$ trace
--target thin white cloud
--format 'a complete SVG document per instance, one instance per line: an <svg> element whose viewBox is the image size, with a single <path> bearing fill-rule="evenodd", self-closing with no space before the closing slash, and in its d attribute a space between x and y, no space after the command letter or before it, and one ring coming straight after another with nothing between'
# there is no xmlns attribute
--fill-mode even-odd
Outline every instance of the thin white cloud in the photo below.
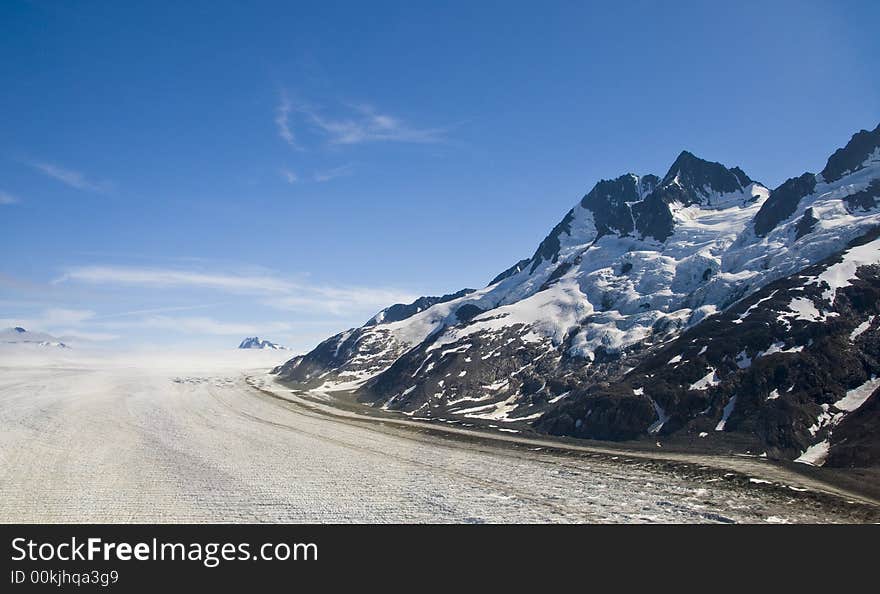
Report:
<svg viewBox="0 0 880 594"><path fill-rule="evenodd" d="M155 293L170 297L175 289L221 293L237 296L225 299L220 303L201 298L202 303L193 305L145 308L102 314L89 309L54 307L18 318L0 319L0 326L19 326L61 337L64 341L89 342L126 340L143 333L171 333L190 336L223 336L268 335L302 342L336 330L340 324L363 319L392 304L413 301L416 296L406 291L383 287L325 285L298 278L294 280L259 270L246 273L211 272L173 268L92 265L71 268L53 282L60 291L69 291L83 285L156 289ZM175 312L237 302L247 319L229 319ZM266 317L260 307L285 313ZM276 315L287 321L272 320Z"/></svg>
<svg viewBox="0 0 880 594"><path fill-rule="evenodd" d="M308 122L326 136L331 144L350 145L372 142L435 143L443 141L447 130L436 128L421 128L410 126L399 118L380 112L371 106L359 105L349 108L350 113L343 117L328 117L318 110L305 106L298 107L298 111L303 114Z"/></svg>
<svg viewBox="0 0 880 594"><path fill-rule="evenodd" d="M276 109L275 122L279 135L285 142L291 146L296 147L296 143L295 138L291 129L289 119L292 105L287 93L282 91L279 104Z"/></svg>
<svg viewBox="0 0 880 594"><path fill-rule="evenodd" d="M35 317L25 318L0 318L0 327L20 326L32 331L48 333L66 341L82 340L91 342L119 340L121 332L133 330L159 330L198 335L239 335L289 332L292 327L291 323L274 321L259 323L229 322L203 316L187 317L188 316L175 317L163 315L144 315L135 319L109 319L117 316L98 316L91 310L57 309L48 309ZM148 313L152 311L174 311L175 307L143 311ZM142 312L125 312L134 315Z"/></svg>
<svg viewBox="0 0 880 594"><path fill-rule="evenodd" d="M0 190L0 205L9 205L19 203L20 201L18 197L6 192Z"/></svg>
<svg viewBox="0 0 880 594"><path fill-rule="evenodd" d="M293 289L294 285L279 278L266 275L244 275L214 274L173 269L143 268L115 266L87 266L68 269L63 276L53 282L57 284L68 281L76 281L94 284L111 284L159 288L184 287L211 289L235 293L286 293Z"/></svg>
<svg viewBox="0 0 880 594"><path fill-rule="evenodd" d="M44 311L42 318L43 325L51 326L73 324L80 324L94 317L96 312L89 310L69 309L61 308L51 308Z"/></svg>
<svg viewBox="0 0 880 594"><path fill-rule="evenodd" d="M161 289L180 288L191 288L257 296L263 304L276 309L314 313L319 312L335 315L370 313L396 303L412 301L417 297L410 292L384 287L343 286L321 285L289 280L268 274L258 275L215 273L170 269L109 266L87 266L68 269L55 283L77 282L100 285L115 285Z"/></svg>
<svg viewBox="0 0 880 594"><path fill-rule="evenodd" d="M35 317L0 319L0 327L19 326L31 331L42 332L61 337L62 340L73 338L92 341L97 340L112 340L117 336L109 336L103 333L82 332L77 328L86 323L91 323L96 313L91 310L56 308L50 308Z"/></svg>
<svg viewBox="0 0 880 594"><path fill-rule="evenodd" d="M21 326L28 330L45 331L49 331L63 325L78 325L94 317L95 312L88 310L81 310L55 308L45 310L41 313L34 316L25 316L17 318L0 318L0 327L17 326Z"/></svg>
<svg viewBox="0 0 880 594"><path fill-rule="evenodd" d="M96 319L102 320L152 314L158 314L182 311L189 311L199 309L204 309L216 307L223 303L211 303L209 304L204 304L185 306L177 306L153 308L120 312L97 316Z"/></svg>
<svg viewBox="0 0 880 594"><path fill-rule="evenodd" d="M282 168L279 172L283 179L289 184L295 184L299 179L296 173L288 169Z"/></svg>
<svg viewBox="0 0 880 594"><path fill-rule="evenodd" d="M293 102L286 91L282 91L275 115L275 123L279 136L293 147L300 148L293 133L291 120L294 113L299 114L299 125L321 136L331 145L353 145L374 142L437 143L446 141L446 128L426 128L411 125L399 117L387 113L366 104L344 104L333 110L335 114L328 114L329 109L299 101Z"/></svg>
<svg viewBox="0 0 880 594"><path fill-rule="evenodd" d="M293 327L287 322L267 322L259 323L227 322L208 317L185 317L149 316L139 320L109 323L104 325L109 328L126 329L148 329L198 335L240 336L287 332Z"/></svg>
<svg viewBox="0 0 880 594"><path fill-rule="evenodd" d="M106 193L112 189L112 184L107 181L97 182L87 179L83 173L74 170L61 167L57 165L45 162L30 162L31 166L45 175L63 183L75 189L100 193Z"/></svg>
<svg viewBox="0 0 880 594"><path fill-rule="evenodd" d="M317 172L314 175L314 180L320 183L327 182L337 178L351 175L354 170L352 165L349 164Z"/></svg>
<svg viewBox="0 0 880 594"><path fill-rule="evenodd" d="M61 340L67 342L81 341L92 342L99 342L114 341L119 339L121 335L104 332L96 332L84 331L76 329L66 329L56 332Z"/></svg>
<svg viewBox="0 0 880 594"><path fill-rule="evenodd" d="M263 301L264 304L277 309L301 312L326 313L334 315L343 315L356 311L372 313L396 303L408 303L414 301L417 297L407 292L390 289L363 287L340 287L312 286L299 290L296 294L270 298Z"/></svg>

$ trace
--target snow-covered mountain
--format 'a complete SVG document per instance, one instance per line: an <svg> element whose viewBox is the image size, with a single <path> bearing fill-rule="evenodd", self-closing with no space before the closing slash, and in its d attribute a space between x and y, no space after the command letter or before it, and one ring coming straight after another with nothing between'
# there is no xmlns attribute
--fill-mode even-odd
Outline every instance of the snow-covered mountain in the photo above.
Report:
<svg viewBox="0 0 880 594"><path fill-rule="evenodd" d="M708 318L645 358L634 370L606 382L578 387L563 403L537 421L538 429L552 434L599 438L636 438L643 434L674 434L712 441L721 432L737 432L744 446L772 457L819 465L829 462L836 466L867 465L880 459L880 228L876 228L828 259L771 283L717 315ZM626 421L616 418L625 410Z"/></svg>
<svg viewBox="0 0 880 594"><path fill-rule="evenodd" d="M662 403L651 395L648 383L607 405L601 416L589 404L593 398L610 399L590 388L616 383L651 362L687 331L708 327L772 283L787 278L793 291L799 271L844 253L848 246L880 225L880 126L856 134L846 146L833 154L820 174L805 173L771 190L749 178L741 169L704 160L682 151L664 176L628 174L598 183L555 226L533 254L495 277L487 287L435 299L428 307L394 306L401 313L391 318L379 314L364 326L333 336L305 355L295 358L276 370L284 380L318 390L356 389L362 401L422 418L464 419L496 423L528 423L540 430L569 435L615 439L673 433L690 422L664 422L678 413L677 401ZM875 247L868 247L865 262L834 269L844 282L880 258ZM801 433L773 450L780 456L794 458L805 439ZM565 422L562 411L582 405L592 412ZM747 325L734 324L730 332L746 332ZM817 310L833 312L833 301ZM819 319L823 324L836 316L829 314Z"/></svg>
<svg viewBox="0 0 880 594"><path fill-rule="evenodd" d="M40 346L64 348L69 348L66 344L50 334L38 332L31 332L21 327L13 327L0 330L0 343L25 344L32 344Z"/></svg>
<svg viewBox="0 0 880 594"><path fill-rule="evenodd" d="M288 350L288 348L284 346L276 344L270 341L261 339L256 336L252 337L247 337L240 342L238 349L265 349L284 350Z"/></svg>

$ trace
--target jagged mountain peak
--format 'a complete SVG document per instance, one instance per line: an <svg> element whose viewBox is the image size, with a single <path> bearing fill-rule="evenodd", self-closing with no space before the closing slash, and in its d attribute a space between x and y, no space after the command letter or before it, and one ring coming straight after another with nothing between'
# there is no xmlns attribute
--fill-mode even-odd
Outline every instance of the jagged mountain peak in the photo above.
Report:
<svg viewBox="0 0 880 594"><path fill-rule="evenodd" d="M287 347L282 346L267 340L260 339L257 335L253 337L246 337L239 345L238 349L264 349L283 350L287 350Z"/></svg>
<svg viewBox="0 0 880 594"><path fill-rule="evenodd" d="M619 205L636 202L642 200L660 184L660 177L650 174L641 176L634 173L627 173L612 179L601 179L581 200L580 205L587 208L605 203L615 205Z"/></svg>
<svg viewBox="0 0 880 594"><path fill-rule="evenodd" d="M832 182L838 180L848 173L853 173L863 168L871 161L880 162L880 124L871 131L862 130L853 135L847 144L833 153L829 158L825 167L821 173L824 182Z"/></svg>
<svg viewBox="0 0 880 594"><path fill-rule="evenodd" d="M679 171L683 170L685 171L698 168L704 163L708 163L709 162L698 157L688 150L682 150L676 158L667 173L663 179L663 183L668 183Z"/></svg>
<svg viewBox="0 0 880 594"><path fill-rule="evenodd" d="M665 188L675 185L683 189L688 200L686 204L697 203L702 204L704 199L709 197L713 194L728 194L742 191L753 182L739 167L729 168L720 163L705 160L696 156L685 149L678 156L663 179L660 188Z"/></svg>
<svg viewBox="0 0 880 594"><path fill-rule="evenodd" d="M719 163L704 160L687 151L681 151L664 178L651 174L640 176L630 172L612 179L601 179L560 222L554 227L529 260L529 270L532 274L544 262L556 263L565 243L578 243L587 244L608 235L653 240L663 243L674 234L676 223L673 207L698 205L710 209L742 207L766 196L768 190L753 180L739 167L728 168ZM495 281L505 278L512 273L510 269L497 277ZM590 212L585 217L581 211Z"/></svg>
<svg viewBox="0 0 880 594"><path fill-rule="evenodd" d="M642 195L647 195L655 189L662 181L660 177L656 175L652 174L646 174L640 178L640 182L641 190Z"/></svg>
<svg viewBox="0 0 880 594"><path fill-rule="evenodd" d="M628 173L613 179L599 181L588 194L584 196L580 202L580 206L591 211L593 215L598 237L614 233L625 236L631 234L634 229L634 221L631 209L631 205L643 199L646 193L646 186L638 175ZM652 191L655 184L647 184L648 191Z"/></svg>

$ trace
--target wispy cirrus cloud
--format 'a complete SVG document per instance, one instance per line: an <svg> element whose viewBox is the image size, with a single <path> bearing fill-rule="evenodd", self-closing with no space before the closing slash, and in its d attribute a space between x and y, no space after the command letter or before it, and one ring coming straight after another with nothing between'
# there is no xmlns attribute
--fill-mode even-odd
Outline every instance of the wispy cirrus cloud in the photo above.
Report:
<svg viewBox="0 0 880 594"><path fill-rule="evenodd" d="M293 294L263 299L262 304L278 309L292 311L344 315L353 311L362 311L366 313L372 313L396 303L410 303L418 297L410 293L393 289L357 286L345 287L315 286L302 286Z"/></svg>
<svg viewBox="0 0 880 594"><path fill-rule="evenodd" d="M35 329L43 330L64 325L78 325L94 317L95 312L90 310L55 308L50 308L35 316L23 316L19 318L4 318L0 319L0 326L11 326L16 325L24 327L27 329Z"/></svg>
<svg viewBox="0 0 880 594"><path fill-rule="evenodd" d="M127 345L136 344L138 337L160 336L171 333L199 340L228 342L224 337L268 334L293 346L304 348L312 341L363 321L381 309L396 303L414 301L416 294L391 287L352 285L329 285L311 281L306 277L287 277L259 268L236 271L207 271L195 265L176 268L115 265L88 265L68 268L50 284L53 293L79 304L93 298L91 308L55 307L34 311L31 300L0 303L8 311L21 310L21 316L0 318L0 326L20 326L60 337L67 342L127 341ZM118 310L122 303L150 305ZM186 311L213 308L212 313ZM117 311L103 309L112 305ZM209 296L224 295L220 300Z"/></svg>
<svg viewBox="0 0 880 594"><path fill-rule="evenodd" d="M181 306L172 306L153 308L133 310L101 315L96 317L97 320L103 320L147 315L150 314L162 314L174 312L213 308L223 304L221 303L210 303L204 304Z"/></svg>
<svg viewBox="0 0 880 594"><path fill-rule="evenodd" d="M119 266L98 266L71 267L60 277L52 282L56 284L71 281L76 281L94 284L135 286L161 288L184 287L211 289L235 293L284 293L292 291L294 285L276 277L265 275L247 275L217 274L166 268L146 268Z"/></svg>
<svg viewBox="0 0 880 594"><path fill-rule="evenodd" d="M290 114L293 106L286 91L282 91L278 105L276 109L275 120L276 127L279 135L286 143L293 147L297 146L294 135L290 126Z"/></svg>
<svg viewBox="0 0 880 594"><path fill-rule="evenodd" d="M0 319L0 327L21 326L28 330L40 332L48 332L66 342L75 341L95 342L100 341L110 341L119 338L118 334L83 329L84 324L91 327L96 315L93 310L57 308L50 308L35 316L29 316L17 318L6 318Z"/></svg>
<svg viewBox="0 0 880 594"><path fill-rule="evenodd" d="M0 190L0 205L9 205L19 203L20 199L16 196L4 191Z"/></svg>
<svg viewBox="0 0 880 594"><path fill-rule="evenodd" d="M369 105L357 105L349 108L349 114L338 117L330 117L318 110L303 106L298 109L311 124L325 135L331 144L350 145L374 142L434 143L444 141L446 130L439 128L422 128L411 126L399 118L379 111Z"/></svg>
<svg viewBox="0 0 880 594"><path fill-rule="evenodd" d="M432 128L415 126L398 117L380 110L369 104L342 104L333 110L302 101L294 102L286 91L282 91L276 111L275 123L280 137L293 146L297 146L291 127L291 118L294 113L298 114L302 126L319 135L328 143L334 145L353 145L374 142L428 143L439 143L446 139L447 130L443 128Z"/></svg>
<svg viewBox="0 0 880 594"><path fill-rule="evenodd" d="M120 330L143 329L169 331L186 334L199 335L236 336L255 335L265 333L276 333L291 331L292 325L285 322L264 322L258 323L222 321L210 317L162 316L156 315L130 321L105 323L105 327Z"/></svg>
<svg viewBox="0 0 880 594"><path fill-rule="evenodd" d="M99 285L111 285L160 289L188 288L256 296L261 304L275 309L313 313L321 312L333 315L343 315L355 313L372 313L391 304L413 301L417 296L409 292L393 288L354 286L335 286L289 280L272 274L247 274L213 273L177 269L116 266L84 266L70 268L52 283L78 282Z"/></svg>
<svg viewBox="0 0 880 594"><path fill-rule="evenodd" d="M224 321L204 316L171 316L156 314L138 316L134 319L117 319L105 320L115 316L96 316L95 312L87 310L73 310L51 309L35 316L23 318L0 318L0 327L21 326L31 331L48 332L65 341L80 341L95 342L112 341L120 338L120 332L135 330L158 330L199 335L240 335L270 332L288 332L293 326L286 322L267 322L257 323Z"/></svg>
<svg viewBox="0 0 880 594"><path fill-rule="evenodd" d="M104 193L110 192L113 188L113 184L108 181L94 181L89 179L82 173L75 170L62 167L51 163L40 161L34 161L27 163L32 167L43 174L64 184L77 190Z"/></svg>
<svg viewBox="0 0 880 594"><path fill-rule="evenodd" d="M350 164L316 172L314 175L314 180L320 183L327 182L340 177L345 177L351 175L354 171L354 167Z"/></svg>
<svg viewBox="0 0 880 594"><path fill-rule="evenodd" d="M91 310L60 308L51 308L44 311L42 318L42 322L46 325L79 324L91 319L95 317L95 312Z"/></svg>
<svg viewBox="0 0 880 594"><path fill-rule="evenodd" d="M285 168L279 169L279 173L284 180L289 184L295 184L299 179L298 175L294 172Z"/></svg>
<svg viewBox="0 0 880 594"><path fill-rule="evenodd" d="M186 334L231 335L266 332L288 332L293 326L286 322L229 322L205 316L167 316L168 313L212 307L218 304L200 305L152 308L101 315L92 310L57 308L50 308L31 316L0 318L0 327L20 326L32 331L46 332L66 342L101 342L118 340L130 330L154 330L173 331Z"/></svg>
<svg viewBox="0 0 880 594"><path fill-rule="evenodd" d="M69 328L56 331L62 341L70 342L74 341L101 342L117 340L122 337L118 334L106 332L98 332L86 331L75 328Z"/></svg>

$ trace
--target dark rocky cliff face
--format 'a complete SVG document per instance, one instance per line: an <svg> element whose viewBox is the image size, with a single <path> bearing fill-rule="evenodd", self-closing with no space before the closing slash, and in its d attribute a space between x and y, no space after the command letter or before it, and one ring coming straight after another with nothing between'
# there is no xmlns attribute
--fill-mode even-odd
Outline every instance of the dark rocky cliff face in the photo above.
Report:
<svg viewBox="0 0 880 594"><path fill-rule="evenodd" d="M855 172L862 168L865 161L880 148L880 124L871 131L863 130L855 134L846 146L834 152L828 160L826 165L821 174L826 182L838 181L846 172Z"/></svg>
<svg viewBox="0 0 880 594"><path fill-rule="evenodd" d="M793 214L802 198L811 194L816 186L815 174L805 173L799 177L789 179L771 192L770 196L756 215L754 222L755 233L759 236L764 236Z"/></svg>
<svg viewBox="0 0 880 594"><path fill-rule="evenodd" d="M667 200L674 194L684 193L678 188L668 188L661 191L656 189L644 200L634 205L632 209L636 229L642 238L651 237L661 242L665 241L672 235L674 228L673 216L669 209Z"/></svg>
<svg viewBox="0 0 880 594"><path fill-rule="evenodd" d="M581 201L581 206L592 211L599 237L609 234L627 235L632 233L634 229L633 216L629 204L641 200L639 180L635 175L629 174L613 180L601 180Z"/></svg>
<svg viewBox="0 0 880 594"><path fill-rule="evenodd" d="M660 185L668 187L674 184L685 190L686 201L683 205L689 205L694 203L705 204L709 193L733 193L743 189L753 181L738 167L730 169L719 163L707 161L699 158L687 151L683 151L674 162Z"/></svg>
<svg viewBox="0 0 880 594"><path fill-rule="evenodd" d="M556 262L558 259L559 251L561 246L560 237L563 234L570 234L571 230L571 225L574 219L574 211L569 211L560 223L555 226L548 235L541 243L531 259L531 264L530 271L534 272L537 267L544 261Z"/></svg>

